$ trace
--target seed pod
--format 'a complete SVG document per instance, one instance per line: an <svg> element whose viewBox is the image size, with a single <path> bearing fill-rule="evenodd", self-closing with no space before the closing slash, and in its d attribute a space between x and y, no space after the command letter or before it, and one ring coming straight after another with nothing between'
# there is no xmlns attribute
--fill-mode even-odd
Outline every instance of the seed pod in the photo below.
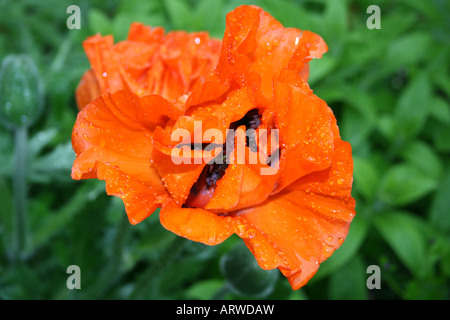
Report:
<svg viewBox="0 0 450 320"><path fill-rule="evenodd" d="M6 126L11 129L23 126L29 127L35 122L41 113L43 108L43 97L44 95L43 84L37 68L33 60L28 55L9 55L3 60L0 72L0 121Z"/></svg>

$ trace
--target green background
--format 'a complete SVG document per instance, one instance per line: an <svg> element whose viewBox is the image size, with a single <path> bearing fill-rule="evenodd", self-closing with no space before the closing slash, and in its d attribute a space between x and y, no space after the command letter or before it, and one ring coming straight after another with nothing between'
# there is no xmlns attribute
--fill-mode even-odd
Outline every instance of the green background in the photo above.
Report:
<svg viewBox="0 0 450 320"><path fill-rule="evenodd" d="M450 295L450 156L450 36L449 1L440 0L374 1L301 1L273 0L248 1L211 0L127 1L0 1L0 61L10 54L26 53L38 66L44 92L42 113L28 129L28 139L22 147L26 150L26 196L27 225L25 246L17 259L15 215L13 182L18 177L14 170L15 131L0 125L0 299L390 299L448 299ZM74 181L69 177L74 157L70 139L77 113L74 91L83 72L90 67L80 42L94 33L113 34L116 41L125 39L131 22L138 21L154 26L191 31L208 30L212 36L222 38L226 13L243 3L258 4L286 26L317 32L328 43L329 53L311 63L310 85L316 94L327 102L336 115L343 139L352 143L355 167L353 195L356 200L356 215L345 244L322 265L314 278L300 290L292 291L287 280L276 270L265 271L258 268L253 257L236 236L219 245L210 247L180 238L161 227L157 213L134 227L126 219L122 202L106 195L103 182L94 180ZM68 30L66 8L74 3L81 8L81 30ZM81 270L81 290L68 290L66 268L77 264ZM381 29L368 29L366 8L374 3L381 8ZM380 266L381 289L369 290L366 285L369 265Z"/></svg>

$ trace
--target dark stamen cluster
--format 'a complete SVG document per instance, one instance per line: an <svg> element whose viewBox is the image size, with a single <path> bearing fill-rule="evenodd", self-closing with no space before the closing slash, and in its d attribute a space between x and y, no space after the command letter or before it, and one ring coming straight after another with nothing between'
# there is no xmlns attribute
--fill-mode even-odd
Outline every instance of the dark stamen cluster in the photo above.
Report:
<svg viewBox="0 0 450 320"><path fill-rule="evenodd" d="M209 164L205 167L206 173L207 171L206 180L206 185L208 189L209 189L216 186L217 181L221 179L225 173L226 170L228 166L229 165L225 162L221 163L215 163Z"/></svg>

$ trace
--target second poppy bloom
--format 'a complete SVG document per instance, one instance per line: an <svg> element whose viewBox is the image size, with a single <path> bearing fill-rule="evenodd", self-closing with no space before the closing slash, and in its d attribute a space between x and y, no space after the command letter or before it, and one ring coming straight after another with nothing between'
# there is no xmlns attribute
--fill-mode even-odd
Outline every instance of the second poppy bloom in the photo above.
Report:
<svg viewBox="0 0 450 320"><path fill-rule="evenodd" d="M72 172L73 179L97 178L105 181L107 193L122 198L131 224L139 223L160 207L160 221L165 228L181 236L210 245L217 245L233 234L240 235L263 269L278 268L289 280L294 289L301 288L316 272L320 264L343 243L354 215L355 202L351 195L353 167L350 144L341 140L335 117L326 103L315 95L307 84L309 60L320 57L328 49L321 37L311 32L284 27L266 12L256 6L242 6L227 14L226 29L222 41L212 39L205 33L188 33L176 31L165 34L162 29L133 24L127 40L114 44L111 37L94 36L85 41L84 45L92 67L84 76L77 90L77 99L80 110L72 135L73 146L77 156ZM240 146L244 152L239 154L238 134L229 136L240 129L251 133ZM222 139L208 133L212 130L221 133ZM176 133L180 130L188 134L189 139ZM185 152L176 159L181 147ZM252 145L251 139L260 142ZM227 144L230 139L237 143Z"/></svg>

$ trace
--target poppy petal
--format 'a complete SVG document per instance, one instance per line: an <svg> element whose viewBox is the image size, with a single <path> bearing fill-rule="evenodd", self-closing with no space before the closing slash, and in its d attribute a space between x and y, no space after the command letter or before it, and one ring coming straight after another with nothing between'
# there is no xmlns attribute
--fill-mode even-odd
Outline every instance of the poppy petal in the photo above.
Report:
<svg viewBox="0 0 450 320"><path fill-rule="evenodd" d="M110 195L119 197L123 200L128 217L131 224L136 224L147 218L149 216L163 203L168 201L168 198L158 190L150 186L146 185L139 180L127 174L116 168L101 162L97 162L96 171L98 179L105 181L107 194Z"/></svg>
<svg viewBox="0 0 450 320"><path fill-rule="evenodd" d="M198 156L191 156L191 152L189 151L187 156L182 152L180 157L177 157L177 153L171 152L176 148L165 148L157 142L152 151L152 162L167 190L175 202L180 206L183 204L188 197L192 187L197 180L206 164L202 158L202 153ZM197 158L201 160L198 162L194 160Z"/></svg>
<svg viewBox="0 0 450 320"><path fill-rule="evenodd" d="M245 227L252 230L253 235L250 239L244 232L243 237L252 252L254 252L260 266L264 268L274 267L273 263L268 265L266 261L279 261L278 268L288 277L293 288L297 289L304 285L317 271L321 262L330 256L344 241L348 232L349 226L354 216L355 201L350 194L351 190L352 174L351 150L348 143L337 144L337 151L332 165L323 172L314 173L299 180L278 194L261 204L250 209L246 209L237 212L236 216L244 220L249 224ZM268 248L269 244L273 246L273 251Z"/></svg>
<svg viewBox="0 0 450 320"><path fill-rule="evenodd" d="M216 144L222 146L225 142L229 128L231 123L240 119L250 110L255 108L255 104L246 88L230 92L225 100L221 104L215 105L202 105L189 109L186 115L179 117L173 126L170 126L165 130L161 128L157 128L153 137L153 142L155 146L152 157L154 165L164 182L167 189L178 204L182 204L187 199L191 188L198 178L206 164L211 159L206 151L198 153L200 158L197 162L194 155L189 159L190 152L185 153L176 146L179 144L184 144L188 145L190 150L191 144ZM188 158L181 157L174 160L174 155L183 154ZM188 138L181 141L175 140L180 136Z"/></svg>
<svg viewBox="0 0 450 320"><path fill-rule="evenodd" d="M282 69L289 68L303 74L306 79L308 74L307 63L313 58L320 58L323 53L327 51L327 46L321 37L311 32L293 28L285 28L269 14L257 6L247 6L243 5L228 14L221 55L217 70L221 79L234 80L242 86L261 87L263 94L266 98L271 99L273 92L273 78L278 76Z"/></svg>
<svg viewBox="0 0 450 320"><path fill-rule="evenodd" d="M180 236L209 245L215 245L221 243L234 233L235 229L233 219L230 217L219 216L209 211L199 208L181 208L171 203L169 203L161 208L160 215L160 222L165 228Z"/></svg>
<svg viewBox="0 0 450 320"><path fill-rule="evenodd" d="M347 198L350 196L353 182L353 166L351 145L347 142L343 141L340 139L335 139L335 151L333 155L333 160L329 168L324 170L312 173L301 178L289 186L288 189L295 188L293 189L300 188L308 192L330 197L342 197Z"/></svg>
<svg viewBox="0 0 450 320"><path fill-rule="evenodd" d="M276 174L265 175L260 173L267 171L270 167L268 165L258 162L257 153L253 152L247 146L245 149L245 161L237 161L237 150L230 160L231 164L227 168L223 177L218 181L212 197L204 208L219 213L224 213L255 205L260 203L267 199L273 190L277 178ZM253 161L249 161L250 157L253 157Z"/></svg>
<svg viewBox="0 0 450 320"><path fill-rule="evenodd" d="M100 163L116 168L121 176L125 175L130 179L134 179L144 186L151 188L151 192L163 196L166 192L157 172L151 164L152 144L152 133L147 127L148 123L153 120L149 119L151 111L143 109L149 105L141 104L137 96L127 91L119 91L114 94L106 94L95 100L79 112L72 136L72 143L77 156L72 169L72 178L77 179L91 178L95 176L100 178L98 169L103 168ZM108 179L120 188L124 188L128 183L124 180L119 184L120 179Z"/></svg>
<svg viewBox="0 0 450 320"><path fill-rule="evenodd" d="M189 33L182 31L175 31L164 34L164 29L148 27L138 23L133 23L130 28L128 39L114 45L112 36L106 36L94 35L83 42L83 46L99 85L101 93L110 92L115 92L119 90L128 89L140 96L151 94L158 94L172 102L176 101L202 84L212 75L212 71L218 60L221 42L215 39L210 38L206 32Z"/></svg>
<svg viewBox="0 0 450 320"><path fill-rule="evenodd" d="M280 83L276 85L274 110L279 131L281 148L280 159L281 170L279 179L275 192L279 191L301 177L312 172L322 170L330 166L334 149L334 137L332 127L334 116L324 101L320 99L311 93L288 83Z"/></svg>
<svg viewBox="0 0 450 320"><path fill-rule="evenodd" d="M100 88L94 73L92 70L87 70L83 75L76 89L76 93L75 95L78 108L80 110L83 108L100 95Z"/></svg>
<svg viewBox="0 0 450 320"><path fill-rule="evenodd" d="M284 256L284 263L278 266L290 280L295 290L308 281L318 269L320 263L330 256L333 251L340 246L346 237L353 212L348 206L341 204L339 200L334 200L318 195L309 195L301 190L284 193L275 197L269 201L252 209L245 210L240 216L251 224L254 229L262 233L278 250L278 257L268 257L278 261ZM347 216L346 220L330 218L330 211L336 213L340 216ZM252 251L260 250L252 244ZM265 266L265 260L261 267Z"/></svg>
<svg viewBox="0 0 450 320"><path fill-rule="evenodd" d="M122 80L118 66L119 62L119 57L113 52L114 40L111 35L103 37L99 35L96 35L89 38L83 42L83 46L100 88L101 93L110 92L114 92L124 88Z"/></svg>

